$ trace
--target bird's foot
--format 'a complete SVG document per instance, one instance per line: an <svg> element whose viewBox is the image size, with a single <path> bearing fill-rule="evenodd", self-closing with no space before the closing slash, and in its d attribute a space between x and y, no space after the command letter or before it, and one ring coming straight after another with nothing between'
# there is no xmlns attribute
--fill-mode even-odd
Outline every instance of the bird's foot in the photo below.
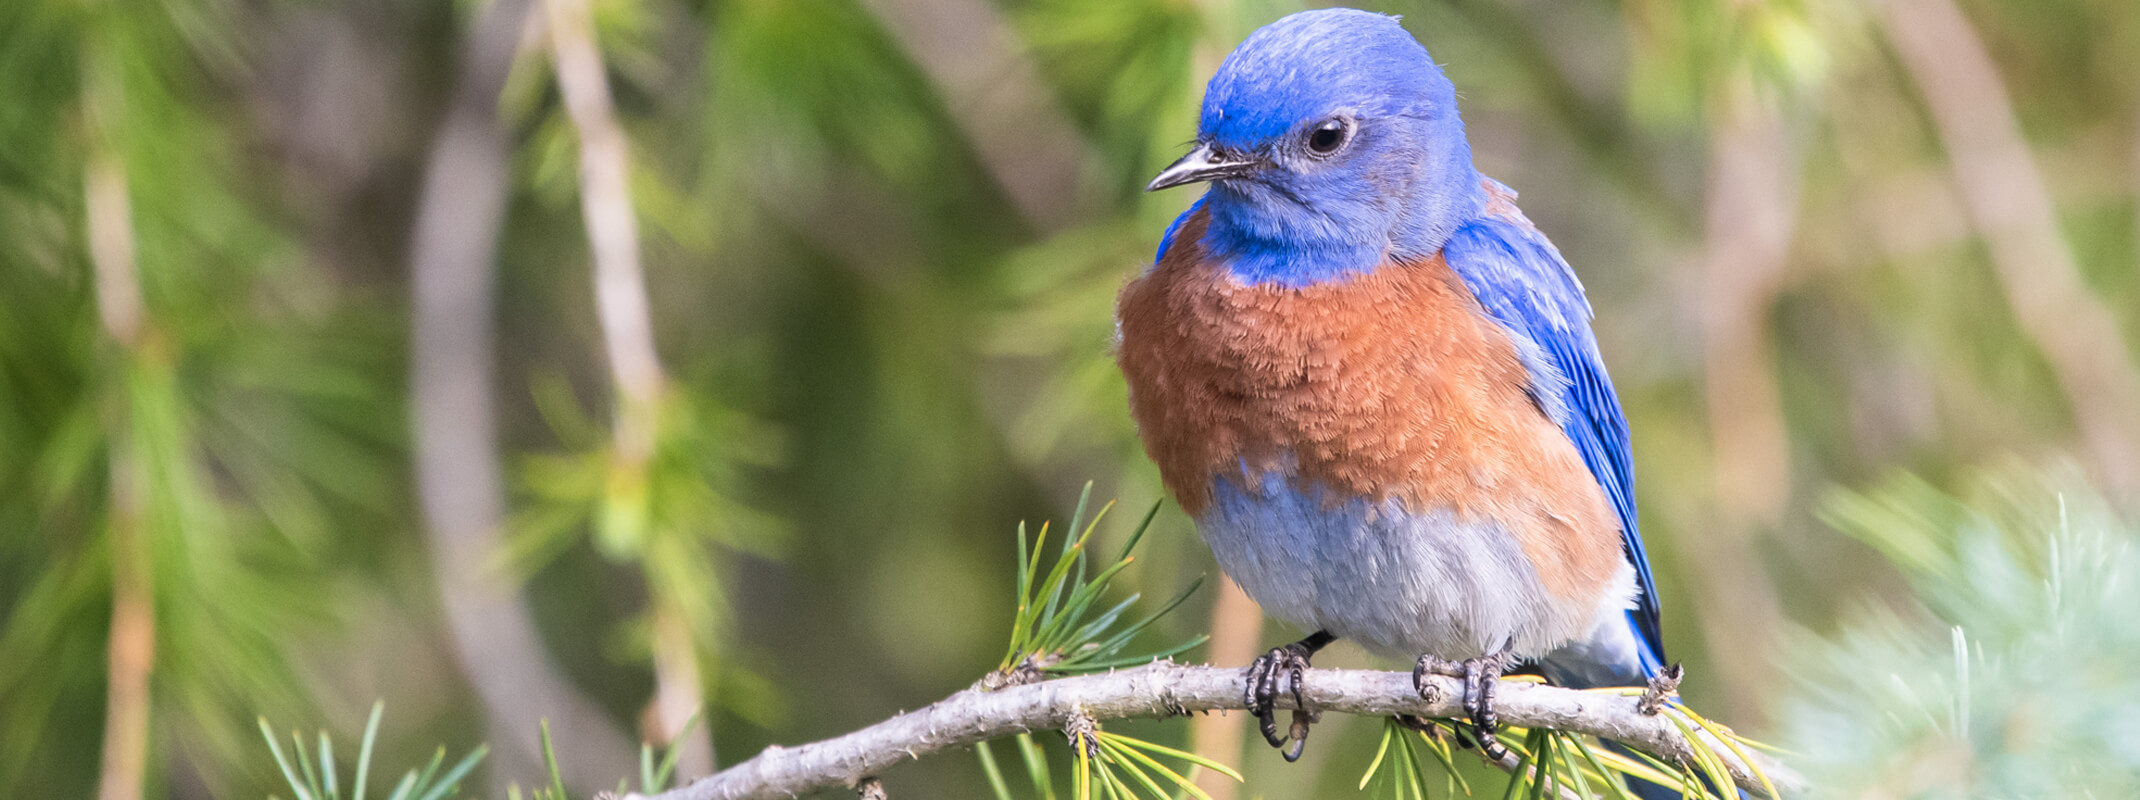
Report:
<svg viewBox="0 0 2140 800"><path fill-rule="evenodd" d="M1454 663L1431 655L1421 655L1413 673L1415 689L1423 699L1433 703L1441 699L1438 685L1425 680L1430 674L1462 678L1464 687L1463 705L1471 723L1471 733L1488 759L1498 762L1506 759L1508 752L1495 738L1499 723L1494 708L1494 692L1500 678L1512 661L1511 653L1503 651Z"/></svg>
<svg viewBox="0 0 2140 800"><path fill-rule="evenodd" d="M1244 692L1244 705L1259 719L1261 733L1274 748L1284 748L1283 754L1288 762L1297 760L1303 751L1309 728L1320 716L1305 708L1302 683L1311 655L1336 639L1326 631L1319 631L1300 641L1272 649L1254 661L1246 670L1247 680ZM1289 693L1295 702L1290 724L1284 737L1279 734L1275 717L1275 703L1281 692Z"/></svg>
<svg viewBox="0 0 2140 800"><path fill-rule="evenodd" d="M1421 654L1413 671L1413 679L1415 690L1421 698L1430 703L1437 703L1443 700L1443 693L1439 685L1426 680L1429 676L1437 675L1462 679L1465 675L1463 662L1444 660L1430 654Z"/></svg>

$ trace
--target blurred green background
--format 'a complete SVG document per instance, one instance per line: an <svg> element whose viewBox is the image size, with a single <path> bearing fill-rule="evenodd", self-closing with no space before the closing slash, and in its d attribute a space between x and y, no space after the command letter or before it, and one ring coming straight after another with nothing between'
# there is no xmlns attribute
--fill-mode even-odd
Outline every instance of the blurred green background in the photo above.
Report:
<svg viewBox="0 0 2140 800"><path fill-rule="evenodd" d="M1140 189L1192 137L1201 85L1234 42L1299 5L1248 0L8 0L0 20L0 796L74 797L136 785L150 797L260 797L281 789L252 720L354 734L374 698L387 701L381 762L397 765L490 741L478 794L537 781L536 719L551 719L569 777L581 787L613 786L641 738L663 739L699 704L710 709L686 772L850 730L962 689L996 664L1011 611L1014 525L1066 517L1085 481L1125 506L1100 536L1120 538L1160 489L1135 440L1110 350L1112 296L1194 194ZM1861 612L1881 608L1889 644L1962 623L1874 531L1944 520L1992 463L2015 485L2103 495L2109 521L2140 489L2140 2L2113 0L1423 0L1390 4L1457 83L1480 168L1512 186L1582 276L1633 431L1639 499L1673 658L1688 662L1690 702L1747 732L1821 740L1802 711L1827 656L1865 646ZM1247 747L1248 797L1345 796L1378 724L1332 719L1297 766ZM1159 598L1216 569L1179 510L1165 507L1128 581ZM1301 634L1213 614L1216 580L1161 625L1158 642L1215 630L1238 651ZM886 775L894 796L975 796L984 790L970 758L951 754ZM2140 774L2140 729L2107 727L2106 767ZM1855 513L1840 489L1894 493L1892 514ZM1187 741L1177 721L1133 728L1160 741ZM1319 666L1373 664L1341 646ZM1906 783L1893 796L1961 796Z"/></svg>

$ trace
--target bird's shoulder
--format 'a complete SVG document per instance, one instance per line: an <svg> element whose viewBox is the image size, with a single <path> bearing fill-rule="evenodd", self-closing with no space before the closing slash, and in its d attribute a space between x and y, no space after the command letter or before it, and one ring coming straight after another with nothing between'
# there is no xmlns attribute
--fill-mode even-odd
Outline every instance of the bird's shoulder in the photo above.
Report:
<svg viewBox="0 0 2140 800"><path fill-rule="evenodd" d="M1480 179L1486 200L1481 216L1458 228L1443 251L1450 264L1492 314L1519 317L1525 328L1541 328L1587 335L1592 311L1580 279L1548 237L1521 211L1516 191L1490 178Z"/></svg>

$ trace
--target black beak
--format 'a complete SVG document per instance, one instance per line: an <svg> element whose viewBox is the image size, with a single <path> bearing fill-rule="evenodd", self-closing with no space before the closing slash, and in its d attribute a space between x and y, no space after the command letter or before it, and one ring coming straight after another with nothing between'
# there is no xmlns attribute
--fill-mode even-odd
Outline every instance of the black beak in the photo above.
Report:
<svg viewBox="0 0 2140 800"><path fill-rule="evenodd" d="M1258 165L1254 160L1229 158L1208 144L1201 144L1158 174L1146 187L1146 191L1150 192L1187 184L1245 175Z"/></svg>

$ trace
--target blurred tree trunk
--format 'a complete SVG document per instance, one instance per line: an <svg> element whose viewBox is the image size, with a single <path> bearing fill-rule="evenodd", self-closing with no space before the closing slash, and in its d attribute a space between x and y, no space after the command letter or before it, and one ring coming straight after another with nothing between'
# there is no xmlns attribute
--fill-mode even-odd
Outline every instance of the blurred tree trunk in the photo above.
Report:
<svg viewBox="0 0 2140 800"><path fill-rule="evenodd" d="M1710 129L1700 321L1703 329L1705 396L1712 437L1716 524L1677 543L1696 555L1703 613L1695 616L1727 692L1728 715L1740 725L1755 725L1773 676L1770 639L1783 620L1777 593L1756 549L1759 533L1779 521L1791 490L1790 452L1769 333L1772 306L1785 280L1797 216L1798 164L1781 111L1743 74L1723 88Z"/></svg>
<svg viewBox="0 0 2140 800"><path fill-rule="evenodd" d="M1743 78L1727 91L1711 130L1700 316L1704 335L1707 410L1715 441L1717 494L1726 514L1740 518L1733 527L1743 530L1751 524L1772 525L1778 520L1791 491L1790 454L1769 335L1771 308L1785 281L1796 218L1797 159L1792 155L1781 113Z"/></svg>
<svg viewBox="0 0 2140 800"><path fill-rule="evenodd" d="M1448 5L1466 18L1518 69L1525 84L1535 95L1542 115L1565 131L1569 142L1583 153L1585 165L1596 170L1641 212L1639 219L1675 233L1688 232L1691 215L1672 195L1644 154L1623 110L1588 99L1564 69L1551 44L1527 16L1526 4L1494 0L1447 0Z"/></svg>
<svg viewBox="0 0 2140 800"><path fill-rule="evenodd" d="M492 774L532 777L543 773L538 723L546 718L567 731L566 775L580 776L588 790L635 770L636 759L610 719L557 674L515 586L496 567L505 504L493 416L493 294L495 250L509 190L508 143L496 115L497 100L528 16L531 0L497 0L485 9L465 42L456 89L430 155L417 212L411 259L414 313L411 362L417 486L433 549L434 569L458 661L482 703L489 734L500 756Z"/></svg>
<svg viewBox="0 0 2140 800"><path fill-rule="evenodd" d="M1261 652L1260 644L1263 616L1261 609L1231 578L1221 575L1211 617L1210 641L1204 661L1213 666L1246 668ZM1190 744L1192 752L1238 770L1241 764L1244 738L1250 716L1204 714L1191 718ZM1216 800L1231 800L1238 796L1240 783L1216 771L1199 769L1196 775L1196 785Z"/></svg>
<svg viewBox="0 0 2140 800"><path fill-rule="evenodd" d="M2088 287L2074 253L2060 229L2057 210L2017 120L2009 94L1986 47L1963 12L1950 0L1896 0L1882 5L1878 17L1900 61L1923 95L1971 221L1988 247L1995 271L2020 326L2045 357L2071 404L2082 451L2090 455L2099 478L2119 496L2140 497L2140 379L2115 316Z"/></svg>

